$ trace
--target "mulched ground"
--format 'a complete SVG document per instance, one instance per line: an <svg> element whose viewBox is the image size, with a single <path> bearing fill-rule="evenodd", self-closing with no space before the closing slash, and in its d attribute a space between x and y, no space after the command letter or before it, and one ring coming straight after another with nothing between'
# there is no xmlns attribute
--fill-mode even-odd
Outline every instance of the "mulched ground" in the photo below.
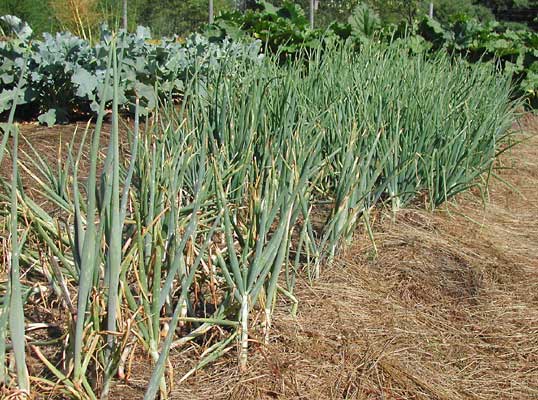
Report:
<svg viewBox="0 0 538 400"><path fill-rule="evenodd" d="M477 192L466 193L432 213L419 209L407 209L396 215L378 214L375 226L375 238L380 255L373 260L371 243L366 235L358 233L350 246L329 266L325 266L320 279L312 284L300 281L295 294L300 302L298 315L294 319L289 312L289 304L282 302L277 305L270 344L261 346L262 337L252 337L248 372L239 374L235 348L215 363L179 384L180 378L191 368L202 349L195 345L175 350L171 360L174 371L171 399L451 399L538 399L538 118L529 116L522 119L526 141L503 155L497 172L507 184L497 180L492 183L487 204ZM128 381L115 384L111 399L142 399L150 371L148 359L139 357L128 370ZM46 158L56 159L60 132L64 145L72 136L73 126L48 129L25 126L21 131ZM8 170L3 162L0 174L8 177Z"/></svg>
<svg viewBox="0 0 538 400"><path fill-rule="evenodd" d="M375 237L380 257L371 261L371 243L365 235L359 235L340 257L323 271L322 278L311 285L301 282L295 293L300 302L297 318L290 317L288 304L279 304L269 346L260 345L261 337L252 339L248 372L239 374L234 349L223 359L179 384L180 377L193 366L192 355L200 351L195 346L175 352L171 362L174 367L176 384L171 393L171 399L391 399L538 399L538 119L529 116L521 120L527 139L502 157L498 172L510 187L498 180L492 184L486 206L478 193L467 193L433 213L418 209L403 210L393 221L393 215L379 215ZM129 382L116 384L113 398L118 399L142 398L148 375L147 363L133 365Z"/></svg>

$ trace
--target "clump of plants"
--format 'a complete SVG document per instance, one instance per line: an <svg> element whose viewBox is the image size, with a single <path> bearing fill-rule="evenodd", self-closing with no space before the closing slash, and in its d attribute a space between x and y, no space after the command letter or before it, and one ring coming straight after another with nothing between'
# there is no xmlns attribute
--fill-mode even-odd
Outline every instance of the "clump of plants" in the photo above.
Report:
<svg viewBox="0 0 538 400"><path fill-rule="evenodd" d="M492 65L451 60L446 54L409 56L406 46L366 43L359 53L342 44L306 53L284 64L272 54L253 64L247 56L237 61L222 59L211 68L196 62L178 100L157 84L154 96L164 99L142 126L139 122L140 107L136 98L134 125L128 128L126 148L120 147L122 40L110 41L95 124L79 134L82 145L70 144L64 160L52 165L37 150L18 157L18 127L13 122L16 105L24 89L26 72L22 69L15 94L7 100L11 106L8 124L0 125L3 134L0 158L12 156L12 179L1 179L0 210L7 262L2 265L0 287L0 384L7 388L77 399L106 398L114 379L123 378L135 355L146 354L151 374L144 399L166 398L172 382L182 381L225 353L236 353L240 369L246 369L254 335L270 341L274 303L280 298L294 314L300 301L293 295L297 279L314 279L361 225L371 236L371 212L384 204L395 212L419 197L431 209L472 186L481 189L485 197L495 158L506 141L513 118L510 77L498 73ZM44 319L57 315L60 335L45 342L28 319L29 307L38 305ZM173 348L196 359L184 376L173 378ZM19 168L24 168L47 207L34 201L21 182ZM103 124L108 98L111 102L112 120L106 152L101 154ZM30 353L46 372L35 377L28 371L25 359ZM195 340L199 351L189 353L187 346ZM81 170L86 158L90 166Z"/></svg>
<svg viewBox="0 0 538 400"><path fill-rule="evenodd" d="M254 8L242 12L238 11L221 13L216 19L215 23L206 26L203 32L211 41L219 41L229 37L235 40L244 40L247 36L261 40L267 47L271 51L285 56L297 54L304 49L318 49L336 40L344 40L351 38L359 41L363 38L370 38L381 33L382 27L379 17L367 4L359 4L354 10L347 23L331 23L327 29L311 29L307 18L300 6L292 2L285 1L281 7L277 7L267 1L258 1Z"/></svg>
<svg viewBox="0 0 538 400"><path fill-rule="evenodd" d="M384 24L374 10L362 2L356 7L346 23L333 23L326 29L310 29L307 19L298 5L286 1L281 8L261 0L257 7L244 13L235 12L223 13L214 24L206 27L205 34L211 40L222 40L229 37L239 41L247 37L260 39L269 50L282 56L288 56L296 54L304 48L311 49L322 48L328 43L341 40L353 43L355 50L360 50L362 44L369 41L375 41L388 44L396 40L408 47L411 54L442 51L461 57L470 62L492 62L512 74L516 88L515 95L527 98L530 105L535 106L538 98L538 33L525 29L513 29L493 20L485 22L463 15L457 15L443 23L425 16L418 19L412 23Z"/></svg>
<svg viewBox="0 0 538 400"><path fill-rule="evenodd" d="M8 40L0 42L0 57L3 61L0 67L0 116L7 117L13 95L18 92L19 100L16 117L23 119L36 119L42 123L50 125L95 116L102 101L111 102L111 90L104 91L105 77L108 71L107 60L113 34L106 26L102 26L99 41L93 44L68 32L53 35L45 33L41 39L33 38L31 28L16 17L6 16L1 19L4 25L4 32L13 36ZM138 27L135 33L121 32L117 39L121 54L116 72L120 75L118 93L119 108L133 113L135 97L140 100L140 113L146 114L155 108L159 100L154 96L156 92L176 98L183 94L185 83L196 69L198 74L205 75L224 60L228 62L258 62L260 55L260 42L243 43L224 40L219 43L211 43L203 36L194 34L181 41L176 37L153 40L148 28ZM17 90L17 81L23 70L22 86ZM228 68L228 73L233 76L234 68Z"/></svg>

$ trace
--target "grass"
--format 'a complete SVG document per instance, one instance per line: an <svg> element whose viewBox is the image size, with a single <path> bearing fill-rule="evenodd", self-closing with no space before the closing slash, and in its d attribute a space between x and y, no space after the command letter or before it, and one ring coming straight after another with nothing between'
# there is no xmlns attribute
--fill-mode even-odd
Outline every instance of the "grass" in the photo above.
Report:
<svg viewBox="0 0 538 400"><path fill-rule="evenodd" d="M268 342L275 299L282 294L297 308L294 287L299 273L314 279L361 223L371 232L369 216L374 206L385 205L395 212L420 197L432 210L457 193L474 186L485 188L489 171L512 122L514 105L510 101L510 77L497 74L491 65L472 66L440 55L431 59L409 56L397 46L371 46L358 54L340 46L281 66L270 56L257 66L242 60L229 60L207 76L195 71L179 106L167 102L143 125L137 117L128 134L128 150L122 151L119 144L118 87L117 71L122 56L111 52L109 74L113 93L111 134L106 155L100 157L99 150L105 110L102 104L94 129L83 132L83 143L90 136L90 173L85 182L77 177L84 147L69 146L67 161L54 168L36 153L19 164L33 173L36 187L60 213L49 213L26 194L17 178L17 151L12 151L14 171L12 182L2 182L11 197L2 199L12 207L12 240L21 229L29 238L21 244L21 268L32 268L32 278L45 283L66 318L61 359L48 359L29 335L28 344L49 371L48 376L29 378L43 390L67 397L89 399L107 396L112 378L119 375L138 346L153 359L154 367L145 398L166 397L169 387L164 375L170 351L212 331L213 335L192 373L239 344L238 361L241 371L247 368L250 330L262 329ZM19 377L4 362L3 377L10 386L24 388L23 351L14 339L18 324L8 320ZM18 313L16 308L5 306L8 296L22 297L12 286L3 289L1 324ZM4 272L18 278L16 252L12 250L11 267ZM264 326L252 325L261 313ZM6 129L2 144L13 130Z"/></svg>

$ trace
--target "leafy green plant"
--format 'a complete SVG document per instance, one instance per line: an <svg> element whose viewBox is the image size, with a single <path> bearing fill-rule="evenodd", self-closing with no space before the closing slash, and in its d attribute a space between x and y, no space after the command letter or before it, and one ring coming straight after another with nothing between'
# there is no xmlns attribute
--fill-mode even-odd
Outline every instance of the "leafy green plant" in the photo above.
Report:
<svg viewBox="0 0 538 400"><path fill-rule="evenodd" d="M381 21L379 17L367 4L363 3L359 3L354 9L352 15L348 18L348 22L351 28L351 32L353 36L358 37L366 36L367 37L371 37L380 29L381 25Z"/></svg>
<svg viewBox="0 0 538 400"><path fill-rule="evenodd" d="M237 11L224 13L219 16L214 23L205 28L204 34L213 41L221 41L228 37L238 40L243 38L247 35L253 38L261 40L271 52L280 54L284 57L297 54L304 49L316 49L336 36L336 30L328 29L329 30L310 29L308 20L300 6L292 2L286 1L281 7L277 7L265 1L258 1L256 7L243 13ZM343 29L340 33L349 36Z"/></svg>
<svg viewBox="0 0 538 400"><path fill-rule="evenodd" d="M40 122L50 125L96 114L102 99L110 105L111 95L102 97L107 65L107 55L110 49L111 33L104 25L101 31L101 41L94 45L69 33L43 34L43 40L30 40L31 30L19 20L5 17L15 25L16 39L0 43L0 56L4 61L0 67L0 113L5 115L9 107L9 100L15 90L15 79L26 62L26 70L18 104L18 118L37 118ZM154 95L154 87L159 87L160 93L175 97L181 96L186 82L197 64L202 64L199 73L203 74L217 65L221 59L249 59L253 62L258 62L260 45L257 41L247 44L233 43L226 39L219 44L213 44L200 35L192 35L181 44L176 37L152 40L148 29L140 27L132 34L120 33L118 46L122 49L122 57L117 72L120 76L119 90L119 106L125 110L134 110L134 98L139 97L141 104L141 113L146 114L156 106L158 100Z"/></svg>

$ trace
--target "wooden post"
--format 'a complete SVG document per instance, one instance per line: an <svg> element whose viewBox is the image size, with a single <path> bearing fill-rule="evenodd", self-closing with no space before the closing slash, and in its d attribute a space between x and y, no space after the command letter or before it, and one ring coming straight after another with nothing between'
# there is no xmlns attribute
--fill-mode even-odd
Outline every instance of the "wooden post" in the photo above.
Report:
<svg viewBox="0 0 538 400"><path fill-rule="evenodd" d="M211 25L214 21L214 11L213 0L209 0L209 22Z"/></svg>

